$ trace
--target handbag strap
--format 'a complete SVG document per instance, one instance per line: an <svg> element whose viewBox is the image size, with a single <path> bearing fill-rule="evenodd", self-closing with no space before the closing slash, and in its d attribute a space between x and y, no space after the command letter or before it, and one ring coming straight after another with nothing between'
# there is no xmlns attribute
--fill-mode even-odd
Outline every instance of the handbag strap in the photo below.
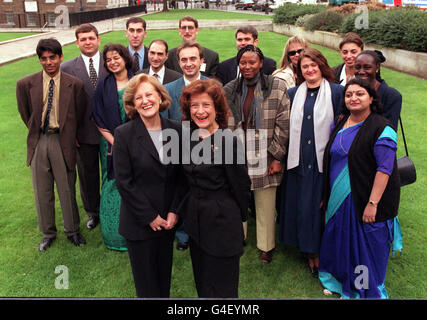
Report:
<svg viewBox="0 0 427 320"><path fill-rule="evenodd" d="M402 135L404 143L405 150L406 152L406 156L409 156L407 146L405 137L402 123L401 117L399 117L399 120L401 128Z"/></svg>

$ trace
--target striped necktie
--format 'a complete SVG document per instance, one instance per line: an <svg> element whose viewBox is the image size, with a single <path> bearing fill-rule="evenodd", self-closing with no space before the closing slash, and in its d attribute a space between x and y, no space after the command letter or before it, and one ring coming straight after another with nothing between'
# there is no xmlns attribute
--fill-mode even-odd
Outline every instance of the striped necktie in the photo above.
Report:
<svg viewBox="0 0 427 320"><path fill-rule="evenodd" d="M138 52L135 52L134 55L134 71L136 74L139 70L140 71L139 55Z"/></svg>

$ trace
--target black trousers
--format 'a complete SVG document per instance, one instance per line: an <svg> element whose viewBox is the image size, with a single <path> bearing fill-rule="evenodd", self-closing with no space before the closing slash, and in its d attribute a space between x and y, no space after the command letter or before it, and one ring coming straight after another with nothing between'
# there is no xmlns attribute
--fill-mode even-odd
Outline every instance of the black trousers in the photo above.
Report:
<svg viewBox="0 0 427 320"><path fill-rule="evenodd" d="M170 294L170 289L172 266L173 250L174 232L159 231L165 234L156 238L138 241L127 240L128 252L133 274L137 297L142 298L169 298Z"/></svg>
<svg viewBox="0 0 427 320"><path fill-rule="evenodd" d="M239 269L240 255L229 257L217 257L210 255L201 249L190 237L189 244L195 282L199 298L238 298Z"/></svg>
<svg viewBox="0 0 427 320"><path fill-rule="evenodd" d="M80 193L85 211L89 217L95 217L99 216L100 196L100 174L99 163L100 159L99 144L87 144L81 143L77 150L77 165L80 189Z"/></svg>

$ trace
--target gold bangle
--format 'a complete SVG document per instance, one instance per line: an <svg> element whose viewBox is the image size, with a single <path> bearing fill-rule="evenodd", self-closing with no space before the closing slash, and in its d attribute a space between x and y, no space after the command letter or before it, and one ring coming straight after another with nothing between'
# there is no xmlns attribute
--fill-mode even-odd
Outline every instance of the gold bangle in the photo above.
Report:
<svg viewBox="0 0 427 320"><path fill-rule="evenodd" d="M378 202L375 202L371 200L369 200L368 204L373 206L376 207L378 206Z"/></svg>

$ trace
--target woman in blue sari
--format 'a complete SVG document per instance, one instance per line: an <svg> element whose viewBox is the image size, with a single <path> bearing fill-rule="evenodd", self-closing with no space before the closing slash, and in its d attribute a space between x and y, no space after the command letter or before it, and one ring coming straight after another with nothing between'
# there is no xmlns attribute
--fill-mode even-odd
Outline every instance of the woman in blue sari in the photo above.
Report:
<svg viewBox="0 0 427 320"><path fill-rule="evenodd" d="M387 119L378 114L381 110L376 93L367 80L355 78L349 81L344 90L343 114L338 119L325 150L323 167L325 171L323 204L325 224L320 251L319 278L323 286L330 291L338 293L344 298L388 298L384 282L391 243L394 245L393 249L401 249L401 239L400 228L397 216L400 193L400 184L396 161L396 133Z"/></svg>
<svg viewBox="0 0 427 320"><path fill-rule="evenodd" d="M100 143L100 156L102 176L102 180L100 206L100 215L101 229L105 245L108 249L122 251L127 251L126 241L118 232L121 201L120 195L117 189L113 167L113 158L114 130L123 123L128 120L123 105L123 95L126 85L133 75L132 70L133 61L127 48L119 44L107 44L103 50L103 57L105 67L109 73L106 77L100 80L97 86L93 99L93 118L99 131L102 135Z"/></svg>

